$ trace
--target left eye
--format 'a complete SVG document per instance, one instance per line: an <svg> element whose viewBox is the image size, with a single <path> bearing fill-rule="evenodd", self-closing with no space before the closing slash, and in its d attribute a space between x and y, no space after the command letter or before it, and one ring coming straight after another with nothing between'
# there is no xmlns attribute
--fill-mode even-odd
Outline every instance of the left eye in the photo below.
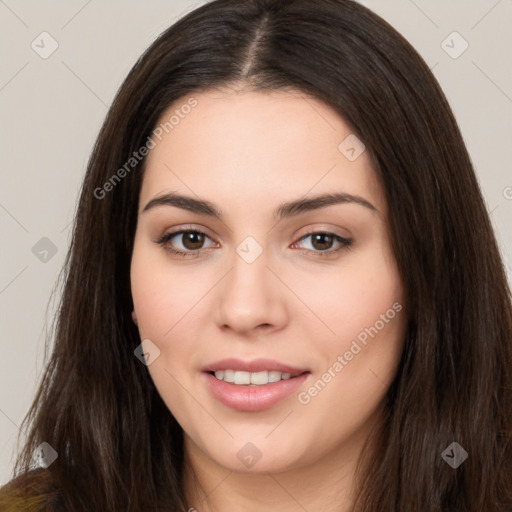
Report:
<svg viewBox="0 0 512 512"><path fill-rule="evenodd" d="M340 236L333 233L325 232L313 232L305 235L299 239L300 240L293 245L295 245L304 240L311 238L311 243L312 249L306 249L311 251L323 254L324 253L329 254L337 252L342 249L351 246L352 240ZM339 245L337 249L332 249L332 246L336 241Z"/></svg>

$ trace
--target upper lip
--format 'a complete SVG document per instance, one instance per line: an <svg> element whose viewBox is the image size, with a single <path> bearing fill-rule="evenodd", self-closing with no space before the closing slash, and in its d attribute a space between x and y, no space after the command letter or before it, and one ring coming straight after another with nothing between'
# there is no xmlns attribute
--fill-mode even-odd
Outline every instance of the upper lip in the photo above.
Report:
<svg viewBox="0 0 512 512"><path fill-rule="evenodd" d="M232 358L226 358L207 365L203 368L203 371L208 372L230 369L235 371L258 372L267 370L270 371L279 371L283 373L289 373L293 375L300 374L307 372L309 370L302 368L294 367L290 365L282 363L276 360L261 358L250 361L244 361L240 359Z"/></svg>

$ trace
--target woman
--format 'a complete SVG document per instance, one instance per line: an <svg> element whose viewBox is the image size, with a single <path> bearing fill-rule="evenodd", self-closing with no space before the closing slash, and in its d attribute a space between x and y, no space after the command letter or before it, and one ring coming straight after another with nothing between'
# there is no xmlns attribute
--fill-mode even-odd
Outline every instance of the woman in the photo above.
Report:
<svg viewBox="0 0 512 512"><path fill-rule="evenodd" d="M53 353L26 422L32 421L30 434L16 466L19 476L0 492L0 510L97 510L114 511L185 510L463 511L504 511L512 508L512 305L496 241L467 150L444 96L426 64L397 32L369 10L349 0L217 0L195 10L166 31L141 57L121 87L98 138L83 185L67 265ZM42 467L29 472L37 455Z"/></svg>

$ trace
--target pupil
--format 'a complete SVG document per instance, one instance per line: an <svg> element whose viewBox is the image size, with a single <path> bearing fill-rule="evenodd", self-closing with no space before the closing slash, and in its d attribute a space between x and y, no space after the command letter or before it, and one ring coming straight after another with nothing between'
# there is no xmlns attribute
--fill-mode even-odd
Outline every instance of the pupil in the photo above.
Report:
<svg viewBox="0 0 512 512"><path fill-rule="evenodd" d="M204 235L199 233L189 232L188 232L184 238L184 242L183 242L186 248L192 250L196 249L201 248L202 245L204 240Z"/></svg>
<svg viewBox="0 0 512 512"><path fill-rule="evenodd" d="M317 249L328 249L331 247L332 243L332 236L327 234L317 234L313 236L313 242L312 240L313 246ZM326 238L329 240L326 242L322 243L322 239L324 239ZM319 246L315 243L319 241L320 242Z"/></svg>

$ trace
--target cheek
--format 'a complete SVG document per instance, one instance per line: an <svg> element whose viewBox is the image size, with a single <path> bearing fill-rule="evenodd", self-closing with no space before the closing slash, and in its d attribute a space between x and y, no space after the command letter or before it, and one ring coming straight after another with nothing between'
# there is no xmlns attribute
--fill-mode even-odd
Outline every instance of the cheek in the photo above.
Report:
<svg viewBox="0 0 512 512"><path fill-rule="evenodd" d="M301 279L295 280L297 293L304 301L317 318L316 323L320 319L326 328L322 334L322 339L326 341L325 348L330 354L333 350L341 350L362 332L379 321L381 316L390 310L387 320L394 318L396 312L392 307L396 301L403 306L404 298L402 280L394 258L384 240L379 240L363 250L347 252L336 266L322 268L308 275L304 273ZM386 333L391 329L386 323Z"/></svg>
<svg viewBox="0 0 512 512"><path fill-rule="evenodd" d="M321 363L317 368L316 380L303 396L302 403L311 402L311 411L320 414L331 406L341 411L352 411L354 423L362 419L367 413L378 406L394 377L400 360L407 321L402 280L394 258L388 246L382 241L367 250L352 254L345 259L339 272L329 274L327 280L308 283L310 303L331 332L321 337L315 347Z"/></svg>
<svg viewBox="0 0 512 512"><path fill-rule="evenodd" d="M131 288L135 311L137 312L139 330L142 337L163 341L170 336L175 326L185 318L188 312L205 293L206 285L199 272L194 270L192 266L188 266L186 270L178 265L174 265L169 262L164 249L155 250L142 244L135 243L131 266Z"/></svg>
<svg viewBox="0 0 512 512"><path fill-rule="evenodd" d="M141 340L149 339L154 343L160 352L147 369L158 392L172 413L183 421L187 422L187 417L181 418L180 411L190 410L194 405L187 402L188 395L182 392L181 383L187 380L185 361L190 361L195 347L185 339L187 313L197 301L198 289L198 279L192 279L177 267L166 263L165 254L155 255L154 249L136 241L131 262L131 288L134 305L138 320L138 328Z"/></svg>
<svg viewBox="0 0 512 512"><path fill-rule="evenodd" d="M204 275L204 270L194 269L194 265L188 265L186 269L168 261L168 257L163 249L157 251L152 247L136 241L131 262L131 288L134 305L138 320L138 328L141 340L150 339L160 350L159 357L147 367L155 384L165 400L168 396L173 396L173 407L180 408L181 396L179 383L185 383L188 378L188 364L193 360L195 355L203 318L199 319L198 314L201 310L202 301L211 285Z"/></svg>
<svg viewBox="0 0 512 512"><path fill-rule="evenodd" d="M321 353L322 366L318 368L315 377L297 398L307 418L317 418L313 421L318 434L327 438L334 438L341 433L342 437L347 438L362 430L366 422L377 413L396 374L402 351L406 322L406 314L400 296L393 302L390 295L382 293L379 299L372 298L373 303L359 304L364 310L355 321L347 311L343 312L346 321L340 320L336 325L338 335L334 342L326 343L316 347ZM354 304L354 314L357 308Z"/></svg>

